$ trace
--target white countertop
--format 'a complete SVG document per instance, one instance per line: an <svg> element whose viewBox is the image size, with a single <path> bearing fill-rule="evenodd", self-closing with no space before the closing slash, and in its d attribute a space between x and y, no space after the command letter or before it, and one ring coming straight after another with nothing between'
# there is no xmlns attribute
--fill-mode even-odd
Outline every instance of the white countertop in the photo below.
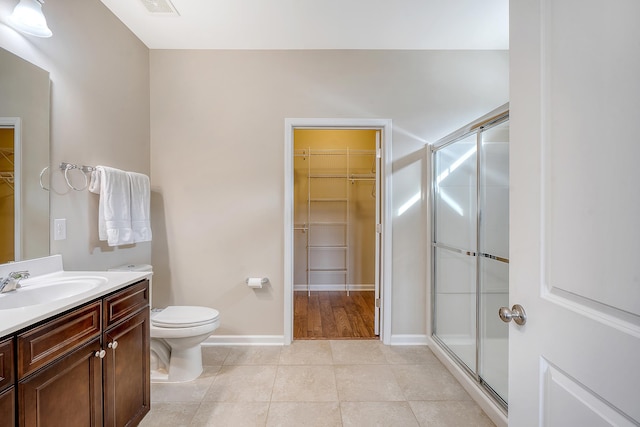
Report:
<svg viewBox="0 0 640 427"><path fill-rule="evenodd" d="M24 287L28 286L29 281L35 280L39 283L43 281L78 277L83 276L99 276L106 279L106 283L87 291L73 296L40 304L10 309L0 309L0 337L4 337L40 321L106 295L141 280L152 276L152 272L116 271L65 271L61 269L62 265L60 261L48 259L50 265L44 268L28 261L0 265L0 277L4 277L9 271L30 270L32 277L24 280ZM33 271L38 271L35 276Z"/></svg>

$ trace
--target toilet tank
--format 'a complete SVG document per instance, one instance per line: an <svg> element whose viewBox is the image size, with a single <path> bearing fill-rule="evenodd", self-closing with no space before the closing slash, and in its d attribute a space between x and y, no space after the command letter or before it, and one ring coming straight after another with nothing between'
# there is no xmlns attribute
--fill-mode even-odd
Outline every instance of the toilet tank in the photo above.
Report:
<svg viewBox="0 0 640 427"><path fill-rule="evenodd" d="M148 264L126 264L114 267L108 269L108 271L126 271L147 272L152 272L153 270L152 266Z"/></svg>

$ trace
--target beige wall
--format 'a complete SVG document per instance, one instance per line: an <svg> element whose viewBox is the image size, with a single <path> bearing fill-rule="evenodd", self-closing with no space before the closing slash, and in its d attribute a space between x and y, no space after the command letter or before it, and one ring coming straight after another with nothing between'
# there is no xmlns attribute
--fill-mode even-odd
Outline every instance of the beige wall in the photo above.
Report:
<svg viewBox="0 0 640 427"><path fill-rule="evenodd" d="M55 167L62 161L92 165L101 164L151 174L154 193L152 199L154 242L112 249L96 241L97 196L65 189L60 172L54 170L51 197L51 218L67 218L67 241L52 242L51 253L62 253L66 269L101 269L126 262L154 262L154 298L157 305L171 303L202 304L219 308L223 317L219 334L283 334L283 259L284 117L386 118L393 119L393 334L425 334L427 315L425 201L419 203L399 217L396 209L417 193L424 194L425 166L424 143L435 140L508 100L508 53L504 51L150 51L97 0L57 0L43 5L53 36L49 40L23 36L0 24L0 46L50 72L51 82L51 162ZM245 277L267 275L273 284L259 292L246 288ZM7 16L15 5L15 0L0 0L0 16Z"/></svg>
<svg viewBox="0 0 640 427"><path fill-rule="evenodd" d="M50 129L52 176L51 218L67 218L67 240L51 242L51 253L62 253L65 269L102 269L127 262L150 262L151 244L147 243L112 249L97 240L97 196L84 191L76 192L67 188L61 173L57 168L62 161L90 165L105 165L149 174L149 62L148 49L98 0L55 0L42 6L54 36L46 39L25 36L0 23L0 46L49 72L51 81L51 124ZM13 0L0 0L0 16L7 17L17 2Z"/></svg>
<svg viewBox="0 0 640 427"><path fill-rule="evenodd" d="M202 304L219 308L223 320L217 334L282 335L284 318L283 272L284 258L284 119L288 117L337 118L384 118L393 120L393 299L392 334L425 335L427 314L426 203L424 199L398 217L397 209L418 193L426 198L426 158L424 143L435 140L508 101L508 52L502 51L194 51L156 50L150 52L151 74L151 168L154 197L152 208L154 235L153 251L155 304ZM249 276L269 276L272 286L257 292L243 284Z"/></svg>

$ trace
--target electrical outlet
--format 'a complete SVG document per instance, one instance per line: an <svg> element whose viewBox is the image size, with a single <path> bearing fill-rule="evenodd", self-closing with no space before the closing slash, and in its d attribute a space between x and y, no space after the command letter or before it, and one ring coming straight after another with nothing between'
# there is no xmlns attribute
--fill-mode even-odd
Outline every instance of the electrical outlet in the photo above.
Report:
<svg viewBox="0 0 640 427"><path fill-rule="evenodd" d="M54 240L65 240L66 238L66 219L55 219L54 222Z"/></svg>

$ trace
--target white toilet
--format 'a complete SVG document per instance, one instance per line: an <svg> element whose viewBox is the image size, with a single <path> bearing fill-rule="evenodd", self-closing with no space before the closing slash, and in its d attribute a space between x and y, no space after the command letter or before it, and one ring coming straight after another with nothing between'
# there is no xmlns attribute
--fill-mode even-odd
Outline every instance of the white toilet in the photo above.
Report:
<svg viewBox="0 0 640 427"><path fill-rule="evenodd" d="M164 309L152 309L150 326L151 348L151 382L182 382L191 381L199 377L203 370L202 361L201 345L220 324L219 312L213 308L197 306L169 306ZM114 271L152 271L152 267L148 265L140 265L131 264L110 269Z"/></svg>

